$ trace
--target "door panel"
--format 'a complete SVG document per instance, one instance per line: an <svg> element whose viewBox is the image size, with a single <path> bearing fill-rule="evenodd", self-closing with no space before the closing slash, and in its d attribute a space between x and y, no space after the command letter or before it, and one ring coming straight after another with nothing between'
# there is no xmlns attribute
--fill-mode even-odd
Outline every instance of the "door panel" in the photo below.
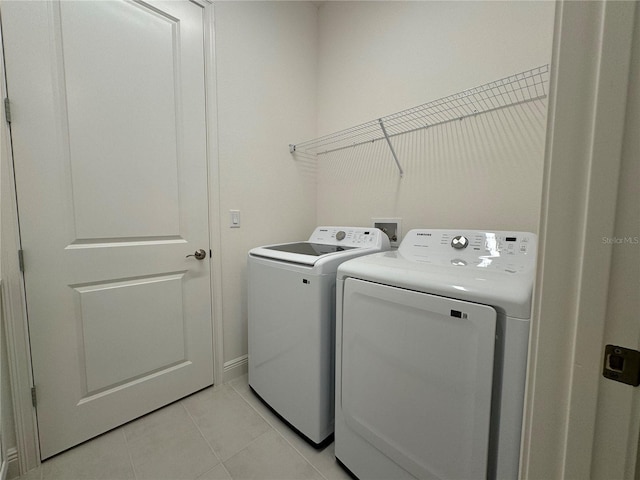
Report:
<svg viewBox="0 0 640 480"><path fill-rule="evenodd" d="M487 474L488 448L496 320L496 311L490 307L348 278L344 288L342 329L342 380L340 401L347 426L417 478L485 478ZM452 311L460 312L457 318Z"/></svg>
<svg viewBox="0 0 640 480"><path fill-rule="evenodd" d="M3 2L2 15L8 90L14 115L11 126L22 243L34 379L38 394L37 414L42 459L47 457L213 383L212 336L209 261L184 257L200 248L207 250L209 242L202 7L190 2L68 2Z"/></svg>
<svg viewBox="0 0 640 480"><path fill-rule="evenodd" d="M78 326L82 333L80 351L84 353L84 363L86 379L86 395L90 395L138 377L185 361L185 321L183 313L183 284L184 272L180 274L74 287L79 305ZM154 328L164 333L154 337L154 342L148 342L149 334Z"/></svg>
<svg viewBox="0 0 640 480"><path fill-rule="evenodd" d="M179 47L179 21L146 5L119 2L62 2L61 7L61 24L64 61L70 151L69 156L77 239L118 239L132 237L163 237L180 235L179 192L178 164L184 155L180 137L182 97L179 91L181 55ZM87 61L98 56L99 61ZM145 35L139 34L142 27Z"/></svg>

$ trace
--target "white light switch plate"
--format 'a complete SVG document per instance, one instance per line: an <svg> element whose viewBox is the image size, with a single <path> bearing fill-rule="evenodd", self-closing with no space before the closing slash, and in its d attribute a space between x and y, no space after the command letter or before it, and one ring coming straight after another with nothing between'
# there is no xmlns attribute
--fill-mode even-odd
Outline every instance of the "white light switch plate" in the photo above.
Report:
<svg viewBox="0 0 640 480"><path fill-rule="evenodd" d="M239 228L240 226L240 211L238 210L230 210L230 228Z"/></svg>

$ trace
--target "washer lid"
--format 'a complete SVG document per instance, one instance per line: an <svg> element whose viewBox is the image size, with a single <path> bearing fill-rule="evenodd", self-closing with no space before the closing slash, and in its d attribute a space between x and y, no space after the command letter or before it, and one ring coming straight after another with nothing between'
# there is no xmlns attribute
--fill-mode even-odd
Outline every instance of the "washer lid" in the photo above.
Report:
<svg viewBox="0 0 640 480"><path fill-rule="evenodd" d="M525 232L455 230L433 230L419 229L408 232L397 251L380 253L342 263L338 270L338 279L352 277L424 292L490 305L512 317L526 319L530 317L532 291L535 274L537 236L531 233Z"/></svg>
<svg viewBox="0 0 640 480"><path fill-rule="evenodd" d="M389 239L383 232L375 228L349 227L317 227L307 242L294 242L258 247L251 250L248 255L286 262L312 266L329 263L339 263L347 259L367 253L372 253L389 249Z"/></svg>
<svg viewBox="0 0 640 480"><path fill-rule="evenodd" d="M357 247L345 247L337 245L310 243L312 242L293 242L295 243L279 244L255 248L249 251L249 255L287 262L312 266L316 265L321 259L338 255L342 252L352 251L357 249ZM371 253L380 251L381 250L377 249Z"/></svg>
<svg viewBox="0 0 640 480"><path fill-rule="evenodd" d="M312 243L310 242L298 242L293 243L269 246L264 247L265 249L312 256L318 257L325 254L334 253L356 248L358 247L353 247L337 245Z"/></svg>

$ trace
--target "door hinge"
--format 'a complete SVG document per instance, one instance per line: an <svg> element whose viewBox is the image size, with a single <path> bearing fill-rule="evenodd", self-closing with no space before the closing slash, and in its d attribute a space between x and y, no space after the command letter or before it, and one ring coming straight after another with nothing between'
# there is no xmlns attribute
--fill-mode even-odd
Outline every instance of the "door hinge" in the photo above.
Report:
<svg viewBox="0 0 640 480"><path fill-rule="evenodd" d="M31 387L31 392L32 404L34 408L37 407L37 400L36 387L34 386Z"/></svg>
<svg viewBox="0 0 640 480"><path fill-rule="evenodd" d="M23 250L19 248L18 252L19 268L21 272L24 272L24 259Z"/></svg>
<svg viewBox="0 0 640 480"><path fill-rule="evenodd" d="M4 100L5 118L7 123L11 125L11 113L10 102L9 98L5 98Z"/></svg>

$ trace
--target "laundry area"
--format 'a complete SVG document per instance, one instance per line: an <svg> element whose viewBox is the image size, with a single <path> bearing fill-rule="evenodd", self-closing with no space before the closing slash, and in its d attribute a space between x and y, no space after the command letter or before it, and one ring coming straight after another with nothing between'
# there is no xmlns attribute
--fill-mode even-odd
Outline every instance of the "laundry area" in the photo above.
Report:
<svg viewBox="0 0 640 480"><path fill-rule="evenodd" d="M1 1L5 114L1 121L2 311L0 390L0 480L161 479L439 479L636 478L640 411L633 367L640 334L633 320L638 279L637 165L638 85L630 81L640 70L640 7L635 2L459 1L21 1Z"/></svg>

